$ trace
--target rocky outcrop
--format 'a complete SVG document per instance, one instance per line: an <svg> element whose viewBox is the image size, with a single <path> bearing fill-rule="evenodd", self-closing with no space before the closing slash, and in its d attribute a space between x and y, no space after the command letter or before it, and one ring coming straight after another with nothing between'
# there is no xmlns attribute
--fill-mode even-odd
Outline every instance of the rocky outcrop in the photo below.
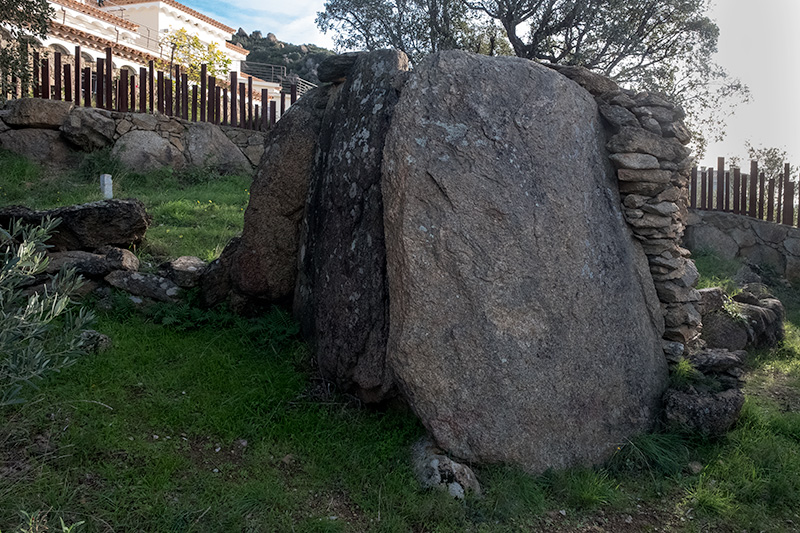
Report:
<svg viewBox="0 0 800 533"><path fill-rule="evenodd" d="M107 245L124 248L141 243L152 219L147 214L141 201L134 199L118 200L114 199L41 211L32 210L21 206L0 208L0 226L7 227L11 219L18 219L29 224L39 224L47 217L52 219L59 218L61 222L48 242L56 251L77 250L91 251Z"/></svg>
<svg viewBox="0 0 800 533"><path fill-rule="evenodd" d="M736 422L744 402L744 395L739 389L731 389L720 392L698 391L687 392L670 389L665 395L664 406L667 422L673 424L680 429L685 430L705 436L717 436L724 435Z"/></svg>
<svg viewBox="0 0 800 533"><path fill-rule="evenodd" d="M781 302L773 296L765 285L758 283L744 285L741 291L730 298L719 288L704 289L700 291L703 328L701 337L709 348L723 348L733 351L754 348L775 347L784 337L784 326L785 310Z"/></svg>
<svg viewBox="0 0 800 533"><path fill-rule="evenodd" d="M126 166L137 171L167 167L175 169L192 168L211 168L225 173L250 172L258 165L264 150L265 133L199 122L193 122L160 114L128 113L73 106L70 102L24 98L10 101L0 114L0 146L51 167L70 168L80 157L82 153L110 147Z"/></svg>
<svg viewBox="0 0 800 533"><path fill-rule="evenodd" d="M521 59L489 59L455 51L434 56L420 66L404 88L384 152L384 199L390 310L388 360L406 398L439 445L459 457L478 462L509 462L531 471L599 462L609 456L621 439L650 427L667 377L661 343L663 321L645 258L622 219L613 172L604 148L605 138L594 100L586 91L550 70Z"/></svg>
<svg viewBox="0 0 800 533"><path fill-rule="evenodd" d="M712 251L724 259L738 259L774 270L779 275L794 283L800 280L800 228L783 225L731 213L697 210L692 209L688 218L684 245L692 251Z"/></svg>
<svg viewBox="0 0 800 533"><path fill-rule="evenodd" d="M296 119L308 127L296 141L302 150L290 153L288 140L271 141L246 220L244 236L208 268L203 294L206 301L228 299L233 308L246 309L248 302L282 297L269 293L292 276L286 258L298 250L295 313L312 339L322 375L340 389L369 402L381 401L399 390L445 453L473 461L514 463L530 471L603 461L629 436L649 428L659 415L668 359L678 361L697 338L699 326L697 271L680 243L685 223L689 158L682 110L654 94L620 90L614 83L578 68L562 69L563 75L535 63L514 58L488 58L457 51L435 54L409 74L402 54L382 50L331 61L329 94ZM299 243L293 239L299 218L303 220ZM281 235L267 233L266 225L283 228ZM304 208L296 201L309 184Z"/></svg>
<svg viewBox="0 0 800 533"><path fill-rule="evenodd" d="M323 375L345 389L356 393L366 401L379 401L389 394L393 386L391 374L385 363L388 328L388 295L383 219L382 168L384 158L383 147L397 100L408 69L408 60L403 53L385 50L359 55L347 78L328 104L322 126L307 204L295 309L306 329L315 339L317 359Z"/></svg>
<svg viewBox="0 0 800 533"><path fill-rule="evenodd" d="M285 301L293 297L297 271L300 230L305 211L306 198L323 115L328 101L330 88L319 88L309 92L290 109L270 133L265 152L250 191L250 199L245 214L245 224L241 239L230 243L225 255L230 257L230 281L232 290L243 297L273 301Z"/></svg>

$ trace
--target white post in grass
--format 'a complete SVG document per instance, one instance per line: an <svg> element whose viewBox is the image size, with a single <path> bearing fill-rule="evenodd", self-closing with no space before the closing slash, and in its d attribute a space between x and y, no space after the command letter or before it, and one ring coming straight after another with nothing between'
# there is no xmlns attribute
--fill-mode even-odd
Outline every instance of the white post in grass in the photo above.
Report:
<svg viewBox="0 0 800 533"><path fill-rule="evenodd" d="M113 191L112 176L109 174L102 174L100 177L100 184L101 192L105 199L113 199Z"/></svg>

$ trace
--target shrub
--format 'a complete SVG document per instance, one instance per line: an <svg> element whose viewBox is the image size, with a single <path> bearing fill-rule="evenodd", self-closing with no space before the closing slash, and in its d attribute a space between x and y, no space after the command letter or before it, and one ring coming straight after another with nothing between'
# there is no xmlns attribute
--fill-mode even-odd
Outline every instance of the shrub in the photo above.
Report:
<svg viewBox="0 0 800 533"><path fill-rule="evenodd" d="M60 221L46 220L42 226L28 226L13 220L8 229L0 228L0 257L2 261L0 271L0 406L23 402L20 394L25 385L36 387L34 381L70 365L85 351L82 333L93 318L91 313L83 309L73 313L70 296L83 282L73 271L63 270L44 285L42 291L30 291L28 295L23 289L36 281L36 276L45 272L48 262L45 253L45 242Z"/></svg>

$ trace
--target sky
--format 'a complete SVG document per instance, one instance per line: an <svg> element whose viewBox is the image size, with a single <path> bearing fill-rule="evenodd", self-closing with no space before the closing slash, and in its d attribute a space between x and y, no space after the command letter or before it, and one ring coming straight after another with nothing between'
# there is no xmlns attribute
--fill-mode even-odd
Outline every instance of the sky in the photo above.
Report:
<svg viewBox="0 0 800 533"><path fill-rule="evenodd" d="M752 102L738 106L727 122L726 137L723 142L710 144L702 164L716 166L716 156L746 158L745 141L750 141L754 146L775 147L787 150L792 165L800 165L800 0L715 0L709 15L719 25L720 33L716 62L750 87ZM296 44L314 44L333 49L332 36L320 33L314 22L317 12L323 9L324 0L267 1L263 0L182 0L184 4L217 19L234 28L242 27L249 33L255 30L274 33L279 40Z"/></svg>

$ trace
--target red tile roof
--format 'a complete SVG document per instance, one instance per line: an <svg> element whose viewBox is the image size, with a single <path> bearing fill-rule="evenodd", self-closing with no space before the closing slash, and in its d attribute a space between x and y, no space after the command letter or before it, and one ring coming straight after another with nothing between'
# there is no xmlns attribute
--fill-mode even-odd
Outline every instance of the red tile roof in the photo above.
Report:
<svg viewBox="0 0 800 533"><path fill-rule="evenodd" d="M127 29L133 31L137 31L138 25L130 21L123 19L112 14L97 8L91 5L82 3L75 0L53 0L54 3L73 9L92 16L96 18Z"/></svg>
<svg viewBox="0 0 800 533"><path fill-rule="evenodd" d="M235 32L235 29L225 25L220 22L213 19L174 0L107 0L106 6L121 5L119 6L154 2L161 2L191 15L231 34Z"/></svg>

